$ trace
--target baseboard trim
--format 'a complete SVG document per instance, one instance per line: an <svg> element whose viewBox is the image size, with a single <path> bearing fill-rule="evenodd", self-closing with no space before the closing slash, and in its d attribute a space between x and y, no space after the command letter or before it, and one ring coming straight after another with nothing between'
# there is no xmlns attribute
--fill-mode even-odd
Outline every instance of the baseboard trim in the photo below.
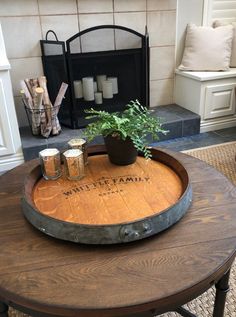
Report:
<svg viewBox="0 0 236 317"><path fill-rule="evenodd" d="M24 158L23 153L17 153L12 155L3 157L0 158L0 173L3 173L23 163L24 163Z"/></svg>
<svg viewBox="0 0 236 317"><path fill-rule="evenodd" d="M200 127L200 133L213 131L228 128L235 127L236 125L236 117L232 117L234 118L230 118L222 120L217 122L218 121L212 122L207 122L205 121L201 122Z"/></svg>

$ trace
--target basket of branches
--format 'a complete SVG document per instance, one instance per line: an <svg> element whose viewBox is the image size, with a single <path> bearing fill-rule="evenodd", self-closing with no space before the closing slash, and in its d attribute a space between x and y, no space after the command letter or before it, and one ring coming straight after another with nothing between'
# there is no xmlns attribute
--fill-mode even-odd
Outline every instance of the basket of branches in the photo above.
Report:
<svg viewBox="0 0 236 317"><path fill-rule="evenodd" d="M61 127L58 118L58 114L60 107L68 86L66 83L62 83L57 96L53 104L50 99L47 88L47 81L45 76L41 76L41 77L33 79L25 79L21 81L21 94L24 105L31 130L33 135L41 135L47 139L50 135L58 135L61 131Z"/></svg>

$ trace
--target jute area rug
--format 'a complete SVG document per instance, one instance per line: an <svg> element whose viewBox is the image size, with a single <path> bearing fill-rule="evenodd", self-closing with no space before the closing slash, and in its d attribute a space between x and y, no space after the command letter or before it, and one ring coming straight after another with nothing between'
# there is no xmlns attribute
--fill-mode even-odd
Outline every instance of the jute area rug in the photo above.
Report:
<svg viewBox="0 0 236 317"><path fill-rule="evenodd" d="M235 160L236 150L236 142L230 142L217 145L203 148L184 151L184 153L193 156L206 162L214 167L226 176L236 185L236 164ZM189 310L193 313L200 317L208 317L212 316L214 302L215 290L213 286L212 288L197 298L185 305L185 308ZM225 311L225 317L236 317L236 261L231 270L230 283L230 291L227 296L227 299ZM12 309L10 309L9 316L12 317L24 317L29 316ZM179 317L180 315L176 313L166 313L158 317Z"/></svg>

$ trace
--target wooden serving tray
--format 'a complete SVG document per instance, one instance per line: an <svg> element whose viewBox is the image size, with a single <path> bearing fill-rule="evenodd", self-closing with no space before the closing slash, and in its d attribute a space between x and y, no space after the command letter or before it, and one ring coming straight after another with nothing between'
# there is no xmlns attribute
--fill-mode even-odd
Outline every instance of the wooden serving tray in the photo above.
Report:
<svg viewBox="0 0 236 317"><path fill-rule="evenodd" d="M180 162L168 154L160 150L153 149L153 159L148 161L139 156L134 164L123 166L114 165L110 163L106 154L89 155L89 164L86 168L86 176L78 181L69 181L64 176L54 181L47 181L42 177L40 165L32 170L25 181L24 192L22 203L24 215L36 228L49 235L62 239L76 242L94 244L107 244L134 241L153 235L171 226L183 216L191 203L192 193L187 172Z"/></svg>

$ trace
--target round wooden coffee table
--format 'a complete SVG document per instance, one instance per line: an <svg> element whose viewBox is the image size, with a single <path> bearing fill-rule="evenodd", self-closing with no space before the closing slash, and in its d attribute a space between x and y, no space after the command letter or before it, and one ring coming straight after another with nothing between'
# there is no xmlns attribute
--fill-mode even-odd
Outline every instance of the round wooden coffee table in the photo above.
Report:
<svg viewBox="0 0 236 317"><path fill-rule="evenodd" d="M223 317L225 298L228 287L229 271L236 253L236 188L221 174L203 162L184 154L163 150L179 160L188 171L193 190L193 203L185 215L180 221L164 232L142 240L128 243L111 245L84 245L52 238L34 228L23 216L20 200L25 177L38 162L31 161L14 169L0 177L0 243L1 247L0 270L0 316L7 316L8 305L23 312L36 316L74 316L88 317L137 316L154 316L169 311L176 311L185 316L194 316L180 306L195 298L213 285L217 288L213 317ZM103 152L104 147L93 147L92 151Z"/></svg>

